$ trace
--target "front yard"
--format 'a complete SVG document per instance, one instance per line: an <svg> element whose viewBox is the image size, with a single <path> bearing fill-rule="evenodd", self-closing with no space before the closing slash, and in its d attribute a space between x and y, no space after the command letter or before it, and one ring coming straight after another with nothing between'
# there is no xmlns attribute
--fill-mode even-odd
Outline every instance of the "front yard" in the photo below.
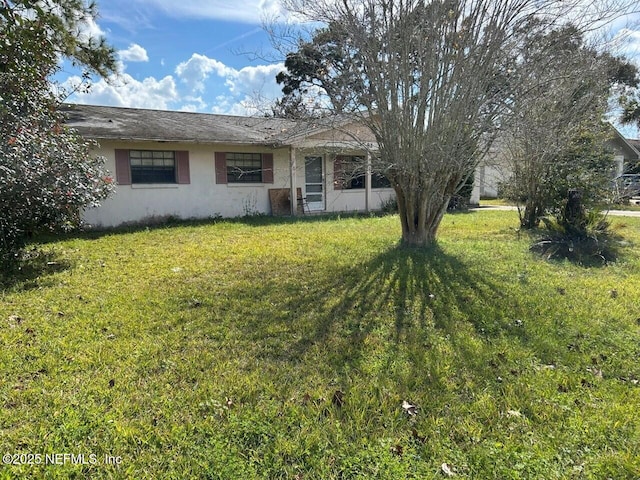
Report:
<svg viewBox="0 0 640 480"><path fill-rule="evenodd" d="M488 211L445 216L439 246L428 251L398 250L399 223L396 217L277 220L266 218L86 235L41 244L36 269L0 291L0 405L1 478L174 478L267 479L428 478L637 479L640 473L640 219L618 218L613 222L629 243L618 263L595 269L542 261L528 252L529 239L516 233L517 213Z"/></svg>

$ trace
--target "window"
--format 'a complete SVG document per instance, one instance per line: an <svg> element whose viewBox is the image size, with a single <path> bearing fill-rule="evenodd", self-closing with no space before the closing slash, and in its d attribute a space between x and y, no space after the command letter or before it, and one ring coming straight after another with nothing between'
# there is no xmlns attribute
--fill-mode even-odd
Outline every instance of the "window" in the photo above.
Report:
<svg viewBox="0 0 640 480"><path fill-rule="evenodd" d="M226 153L227 183L259 183L263 182L262 154L258 153Z"/></svg>
<svg viewBox="0 0 640 480"><path fill-rule="evenodd" d="M391 188L391 184L389 180L386 176L382 174L377 172L373 172L371 178L372 189L381 188Z"/></svg>
<svg viewBox="0 0 640 480"><path fill-rule="evenodd" d="M240 183L274 183L274 158L273 153L247 153L225 152L215 152L215 171L217 184Z"/></svg>
<svg viewBox="0 0 640 480"><path fill-rule="evenodd" d="M366 165L364 156L338 156L334 165L334 174L336 179L335 188L352 190L355 189L364 189L366 184ZM387 177L380 173L376 172L372 172L371 177L371 189L391 188L391 184Z"/></svg>
<svg viewBox="0 0 640 480"><path fill-rule="evenodd" d="M342 156L340 159L340 165L339 172L340 174L341 188L346 189L364 189L366 177L365 170L366 169L364 156Z"/></svg>
<svg viewBox="0 0 640 480"><path fill-rule="evenodd" d="M118 185L144 184L190 184L190 172L189 151L154 151L115 149L116 178Z"/></svg>
<svg viewBox="0 0 640 480"><path fill-rule="evenodd" d="M138 184L163 183L177 183L176 178L176 165L175 152L170 151L129 150L129 156L131 171L131 183Z"/></svg>

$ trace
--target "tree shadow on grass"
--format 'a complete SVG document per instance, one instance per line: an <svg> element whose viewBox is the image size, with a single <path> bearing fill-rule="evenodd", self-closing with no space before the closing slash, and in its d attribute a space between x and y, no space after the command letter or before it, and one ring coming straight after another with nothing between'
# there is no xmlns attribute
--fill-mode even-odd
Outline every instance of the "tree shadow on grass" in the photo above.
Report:
<svg viewBox="0 0 640 480"><path fill-rule="evenodd" d="M273 281L251 286L257 298L285 298L274 310L248 316L243 323L259 356L273 361L294 364L308 361L308 354L323 358L321 367L332 369L338 377L348 370L358 369L368 362L373 342L382 343L387 358L410 351L428 350L433 344L433 336L447 337L461 360L467 365L478 366L478 350L460 336L461 332L489 341L494 337L508 335L521 342L527 341L525 330L514 325L513 312L503 309L510 301L488 274L469 265L437 246L427 249L393 248L375 257L349 267L333 268L326 266L307 283L303 277L290 279L287 283ZM281 342L273 342L273 330L285 333ZM235 291L229 295L252 295L247 291Z"/></svg>
<svg viewBox="0 0 640 480"><path fill-rule="evenodd" d="M42 286L40 280L44 276L64 271L70 268L70 263L64 259L60 258L54 250L49 250L39 247L29 247L20 252L19 257L2 265L0 273L0 292L5 292L19 286L23 290L28 290Z"/></svg>

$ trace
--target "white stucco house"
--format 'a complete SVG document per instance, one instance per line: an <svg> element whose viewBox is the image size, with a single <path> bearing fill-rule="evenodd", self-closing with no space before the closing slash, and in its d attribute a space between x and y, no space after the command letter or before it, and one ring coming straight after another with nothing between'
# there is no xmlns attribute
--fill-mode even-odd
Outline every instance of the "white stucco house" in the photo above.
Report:
<svg viewBox="0 0 640 480"><path fill-rule="evenodd" d="M355 174L345 175L351 164L360 163L377 144L367 128L345 121L328 125L271 118L241 117L209 114L84 105L65 105L66 123L82 135L99 143L95 153L106 157L108 170L114 173L117 191L99 207L87 210L83 216L87 224L98 227L109 227L129 223L143 223L170 217L183 218L235 217L251 214L375 211L395 194L386 178L372 173L370 168Z"/></svg>
<svg viewBox="0 0 640 480"><path fill-rule="evenodd" d="M496 142L489 153L479 165L475 172L475 193L478 198L497 198L500 193L500 184L510 177L511 172L509 164L502 159L499 141ZM637 165L640 160L640 140L626 139L616 128L611 126L612 136L607 144L614 156L615 170L612 174L612 180L637 169Z"/></svg>

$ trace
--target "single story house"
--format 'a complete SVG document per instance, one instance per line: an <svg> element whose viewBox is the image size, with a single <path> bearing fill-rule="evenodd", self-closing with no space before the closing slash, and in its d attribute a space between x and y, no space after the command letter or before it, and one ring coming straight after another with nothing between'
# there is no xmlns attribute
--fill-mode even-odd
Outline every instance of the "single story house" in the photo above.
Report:
<svg viewBox="0 0 640 480"><path fill-rule="evenodd" d="M476 170L475 175L475 182L476 194L478 198L495 198L499 196L500 192L500 184L508 178L511 172L508 162L504 161L501 157L500 152L499 142L495 143L493 148L480 164ZM612 126L612 138L607 142L614 156L615 172L612 172L614 178L617 178L624 174L633 173L640 173L638 170L638 163L640 160L640 140L627 139L616 129Z"/></svg>
<svg viewBox="0 0 640 480"><path fill-rule="evenodd" d="M99 145L94 153L105 156L108 170L115 175L116 192L99 207L87 210L83 217L90 226L107 227L130 223L150 222L168 217L184 218L234 217L252 214L375 211L395 195L386 178L372 173L370 168L355 174L345 175L351 164L370 164L366 152L374 151L377 144L369 130L348 120L327 124L273 118L243 117L197 113L83 105L64 105L66 123L86 138L96 140Z"/></svg>

